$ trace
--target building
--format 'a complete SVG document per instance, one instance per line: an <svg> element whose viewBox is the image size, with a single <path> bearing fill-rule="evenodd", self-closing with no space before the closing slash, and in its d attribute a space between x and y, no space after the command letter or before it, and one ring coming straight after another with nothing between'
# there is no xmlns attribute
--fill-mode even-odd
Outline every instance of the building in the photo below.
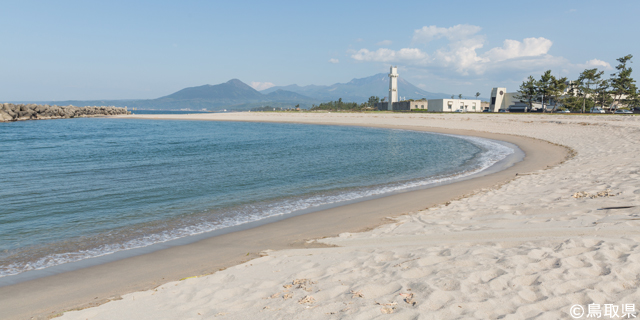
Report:
<svg viewBox="0 0 640 320"><path fill-rule="evenodd" d="M428 111L439 112L482 112L481 100L464 99L429 99L428 102Z"/></svg>
<svg viewBox="0 0 640 320"><path fill-rule="evenodd" d="M458 99L442 99L420 100L408 100L398 101L398 79L397 66L390 67L389 80L389 90L388 101L376 103L375 108L379 110L400 111L423 110L438 112L453 112L461 110L457 112L482 112L481 102L480 100Z"/></svg>
<svg viewBox="0 0 640 320"><path fill-rule="evenodd" d="M428 100L412 100L414 101L409 101L410 105L409 109L412 110L416 109L419 110L428 110Z"/></svg>
<svg viewBox="0 0 640 320"><path fill-rule="evenodd" d="M422 110L436 112L455 112L459 110L458 112L482 112L481 101L479 100L463 99L431 99L429 100L407 100L396 102L392 104L392 111L399 111ZM376 103L376 110L389 110L387 102Z"/></svg>
<svg viewBox="0 0 640 320"><path fill-rule="evenodd" d="M497 87L492 89L491 94L491 98L489 108L490 112L499 112L499 109L508 110L510 106L521 106L522 104L520 100L516 98L519 94L518 92L508 93L507 92L506 88Z"/></svg>
<svg viewBox="0 0 640 320"><path fill-rule="evenodd" d="M536 96L533 101L530 107L527 101L523 101L519 98L520 94L519 92L507 92L506 88L497 87L492 89L489 110L492 112L499 112L499 110L505 110L511 112L528 112L535 111L539 112L542 111L542 104L540 96ZM545 108L549 111L553 110L554 107L557 107L556 102L551 103L547 96L545 99ZM562 95L573 94L568 89Z"/></svg>

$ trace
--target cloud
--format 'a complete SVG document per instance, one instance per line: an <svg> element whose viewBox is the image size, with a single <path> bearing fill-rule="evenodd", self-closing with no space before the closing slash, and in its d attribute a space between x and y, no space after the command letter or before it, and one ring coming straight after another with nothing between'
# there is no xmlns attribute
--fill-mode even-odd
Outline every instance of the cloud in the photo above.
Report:
<svg viewBox="0 0 640 320"><path fill-rule="evenodd" d="M445 37L450 40L457 40L466 38L479 32L481 28L477 26L467 25L458 25L448 28L442 28L434 26L425 26L422 28L414 31L413 40L414 43L427 43L433 40Z"/></svg>
<svg viewBox="0 0 640 320"><path fill-rule="evenodd" d="M359 61L373 61L384 62L401 61L412 62L425 61L428 59L428 55L419 49L413 48L407 48L401 49L397 51L385 48L381 48L375 51L370 51L367 49L361 49L351 55L352 58Z"/></svg>
<svg viewBox="0 0 640 320"><path fill-rule="evenodd" d="M503 42L498 46L488 47L487 36L481 33L482 27L462 24L450 27L426 26L413 31L413 36L410 43L397 49L385 48L369 48L363 47L358 50L349 49L347 52L354 61L365 63L380 63L386 66L397 64L403 66L407 77L420 81L421 88L433 92L447 92L453 88L467 88L474 93L481 88L487 86L506 86L515 90L520 83L530 75L537 79L545 70L551 70L555 76L575 77L585 69L597 68L601 70L613 70L610 64L602 60L594 59L581 63L575 63L561 56L552 55L553 40L542 37L531 37L520 39L498 39Z"/></svg>
<svg viewBox="0 0 640 320"><path fill-rule="evenodd" d="M328 62L335 64L339 63L339 60L334 58L332 58L328 60L330 61Z"/></svg>
<svg viewBox="0 0 640 320"><path fill-rule="evenodd" d="M604 61L597 59L593 59L588 61L584 64L579 64L578 66L584 67L585 69L592 68L602 68L606 70L612 70L613 68L610 64Z"/></svg>
<svg viewBox="0 0 640 320"><path fill-rule="evenodd" d="M250 85L254 89L259 91L267 89L275 86L276 85L270 82L251 82Z"/></svg>
<svg viewBox="0 0 640 320"><path fill-rule="evenodd" d="M515 58L540 56L546 54L547 54L553 43L549 40L542 37L538 38L525 38L522 42L515 40L511 40L509 39L505 40L502 47L493 48L484 54L491 61L502 61Z"/></svg>
<svg viewBox="0 0 640 320"><path fill-rule="evenodd" d="M483 29L478 26L461 24L446 28L434 26L425 26L414 31L412 41L413 47L404 48L397 50L382 48L373 51L366 48L350 52L353 59L357 61L369 62L402 63L408 66L428 67L432 70L439 70L441 75L456 73L462 76L492 74L503 72L507 70L537 70L541 68L560 67L565 69L569 66L574 67L566 59L550 55L549 51L553 44L551 40L541 37L526 38L521 40L506 39L500 47L489 48L483 52L487 37L478 33ZM446 43L429 52L419 47L421 45L427 45L438 39L447 39ZM609 65L599 60L591 60L590 64L604 66Z"/></svg>
<svg viewBox="0 0 640 320"><path fill-rule="evenodd" d="M392 44L392 41L390 40L384 40L379 42L375 45L380 46L388 46Z"/></svg>

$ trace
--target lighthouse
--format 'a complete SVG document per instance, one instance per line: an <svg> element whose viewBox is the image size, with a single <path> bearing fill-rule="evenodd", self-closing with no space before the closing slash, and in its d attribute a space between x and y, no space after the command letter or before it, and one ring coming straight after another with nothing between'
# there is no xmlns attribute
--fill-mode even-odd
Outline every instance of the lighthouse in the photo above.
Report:
<svg viewBox="0 0 640 320"><path fill-rule="evenodd" d="M390 67L389 80L389 93L388 106L388 110L393 110L393 103L398 102L397 81L399 74L398 76L397 70L397 66L393 67L394 66Z"/></svg>

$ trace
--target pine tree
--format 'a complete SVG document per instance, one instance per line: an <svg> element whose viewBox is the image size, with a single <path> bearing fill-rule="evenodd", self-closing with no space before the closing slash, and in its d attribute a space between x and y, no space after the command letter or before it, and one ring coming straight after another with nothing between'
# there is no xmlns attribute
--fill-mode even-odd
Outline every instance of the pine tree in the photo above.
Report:
<svg viewBox="0 0 640 320"><path fill-rule="evenodd" d="M547 70L544 74L542 74L540 79L537 83L536 87L537 87L538 94L541 95L542 101L542 106L543 112L546 112L545 101L545 97L548 97L553 85L555 78L552 74L551 76L551 70Z"/></svg>
<svg viewBox="0 0 640 320"><path fill-rule="evenodd" d="M631 76L632 68L627 67L627 63L632 63L631 59L634 57L630 54L625 56L618 59L619 65L615 68L619 71L611 75L611 94L613 94L618 106L619 106L623 98L628 101L628 103L635 99L637 92L637 88L635 84L635 80Z"/></svg>
<svg viewBox="0 0 640 320"><path fill-rule="evenodd" d="M586 109L587 100L594 103L590 103L590 105L595 103L594 97L595 91L591 88L592 84L599 88L602 82L601 77L604 73L604 71L598 72L597 68L592 69L585 69L580 75L577 81L578 87L579 92L581 92L583 97L583 101L582 112L584 113L586 112L585 107Z"/></svg>
<svg viewBox="0 0 640 320"><path fill-rule="evenodd" d="M554 104L553 111L555 111L559 102L561 98L564 94L567 87L567 77L560 78L558 79L552 76L551 82L549 88L549 92L548 92L550 99L554 99Z"/></svg>
<svg viewBox="0 0 640 320"><path fill-rule="evenodd" d="M529 106L531 110L533 101L537 94L537 83L535 79L530 75L527 80L522 83L518 91L519 95L514 98L528 102Z"/></svg>

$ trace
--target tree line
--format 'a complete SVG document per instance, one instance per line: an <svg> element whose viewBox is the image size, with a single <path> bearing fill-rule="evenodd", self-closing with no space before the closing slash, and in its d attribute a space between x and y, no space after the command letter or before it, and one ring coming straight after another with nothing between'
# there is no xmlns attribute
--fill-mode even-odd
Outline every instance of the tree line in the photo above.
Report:
<svg viewBox="0 0 640 320"><path fill-rule="evenodd" d="M328 111L362 111L375 110L375 104L382 101L378 96L371 96L367 102L361 103L359 104L355 102L343 102L341 97L336 101L325 102L318 105L313 105L310 111L321 111L319 110ZM383 102L385 98L384 97L382 100Z"/></svg>
<svg viewBox="0 0 640 320"><path fill-rule="evenodd" d="M544 113L546 112L545 103L549 105L553 102L553 111L560 105L572 111L579 111L586 112L586 110L597 106L614 109L623 108L631 108L640 106L640 97L635 81L631 76L632 69L629 65L633 56L629 54L616 60L620 63L616 66L616 72L611 74L609 79L603 79L604 72L596 68L584 70L576 80L568 81L568 77L557 78L551 74L551 70L545 71L538 81L531 76L520 85L516 98L528 103L531 110L534 101L541 101Z"/></svg>

